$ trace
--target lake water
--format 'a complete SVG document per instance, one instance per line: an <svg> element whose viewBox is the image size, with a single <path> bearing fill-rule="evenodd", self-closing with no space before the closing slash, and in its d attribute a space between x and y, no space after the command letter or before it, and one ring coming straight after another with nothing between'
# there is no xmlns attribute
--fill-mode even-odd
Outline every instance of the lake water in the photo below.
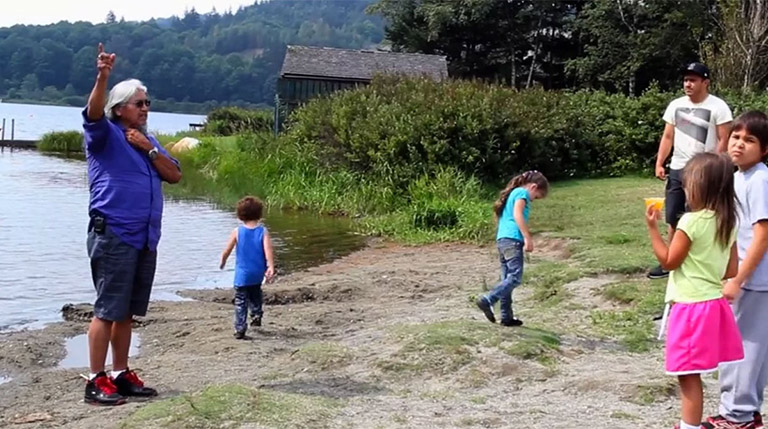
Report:
<svg viewBox="0 0 768 429"><path fill-rule="evenodd" d="M41 155L33 150L0 151L0 330L33 327L60 320L60 308L67 303L92 302L95 295L91 281L86 245L88 194L86 165L85 161ZM224 272L218 269L220 253L230 232L239 223L231 210L224 211L205 201L175 201L166 199L163 221L163 234L158 250L158 265L152 299L178 299L174 292L180 289L230 286L233 278L234 254ZM266 223L273 236L278 270L282 274L327 262L356 250L363 245L364 238L351 233L348 220L301 213L269 212L266 216ZM175 132L185 128L186 120L178 122L179 129L165 123L165 132ZM61 119L66 123L50 123L47 129L66 129L70 121ZM79 126L78 109L74 109L73 129ZM65 110L62 117L71 118L70 111ZM161 114L153 113L150 120L156 119ZM33 139L37 134L29 132L28 136Z"/></svg>
<svg viewBox="0 0 768 429"><path fill-rule="evenodd" d="M78 107L50 106L19 104L0 102L0 128L5 118L5 139L11 140L11 120L15 119L15 130L14 137L18 140L37 140L45 133L53 131L66 131L73 130L82 131L82 108ZM151 132L169 134L189 130L190 123L202 123L206 116L155 112L150 112L148 123L148 128Z"/></svg>

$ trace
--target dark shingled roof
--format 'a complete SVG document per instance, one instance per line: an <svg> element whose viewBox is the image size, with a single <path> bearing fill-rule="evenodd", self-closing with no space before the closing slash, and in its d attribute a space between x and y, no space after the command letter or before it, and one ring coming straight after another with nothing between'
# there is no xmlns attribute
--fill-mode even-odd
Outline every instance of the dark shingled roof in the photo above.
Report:
<svg viewBox="0 0 768 429"><path fill-rule="evenodd" d="M378 73L399 73L409 75L426 75L437 80L448 78L447 63L445 56L433 55L389 52L366 50L351 50L331 48L299 46L288 46L281 73L282 77L322 77L338 79L359 80L369 81Z"/></svg>

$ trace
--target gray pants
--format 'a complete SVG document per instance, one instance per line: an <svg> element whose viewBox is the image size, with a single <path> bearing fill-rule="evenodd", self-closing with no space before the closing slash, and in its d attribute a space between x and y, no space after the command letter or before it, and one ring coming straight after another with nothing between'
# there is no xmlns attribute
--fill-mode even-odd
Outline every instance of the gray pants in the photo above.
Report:
<svg viewBox="0 0 768 429"><path fill-rule="evenodd" d="M721 395L719 414L729 420L736 422L745 422L753 420L753 413L760 411L764 396L764 391L768 377L768 329L766 329L766 312L768 308L768 292L760 292L745 290L735 304L733 308L742 337L744 346L744 361L738 363L726 364L721 365L719 375Z"/></svg>

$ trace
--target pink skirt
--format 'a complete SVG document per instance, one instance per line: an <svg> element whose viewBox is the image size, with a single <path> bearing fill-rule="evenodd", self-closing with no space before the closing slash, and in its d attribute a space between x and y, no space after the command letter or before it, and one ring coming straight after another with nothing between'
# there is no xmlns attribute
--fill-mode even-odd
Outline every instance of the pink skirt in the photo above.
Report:
<svg viewBox="0 0 768 429"><path fill-rule="evenodd" d="M667 332L665 366L668 375L682 375L712 372L718 369L719 364L741 361L744 357L742 339L733 313L726 298L694 303L675 303L672 307L669 315Z"/></svg>

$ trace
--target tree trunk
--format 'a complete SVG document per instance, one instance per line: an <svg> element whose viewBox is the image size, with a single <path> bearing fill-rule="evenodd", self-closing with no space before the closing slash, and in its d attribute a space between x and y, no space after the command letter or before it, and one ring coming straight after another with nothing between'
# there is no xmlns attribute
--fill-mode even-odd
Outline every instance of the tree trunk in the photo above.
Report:
<svg viewBox="0 0 768 429"><path fill-rule="evenodd" d="M540 36L541 32L541 28L543 17L543 13L539 15L536 33L535 42L535 46L530 68L526 84L526 89L530 88L532 82L532 78L535 67L536 61L541 44L541 40Z"/></svg>
<svg viewBox="0 0 768 429"><path fill-rule="evenodd" d="M516 55L516 50L514 46L512 46L511 49L511 59L510 57L511 64L510 83L511 87L516 88L517 88L517 78Z"/></svg>

